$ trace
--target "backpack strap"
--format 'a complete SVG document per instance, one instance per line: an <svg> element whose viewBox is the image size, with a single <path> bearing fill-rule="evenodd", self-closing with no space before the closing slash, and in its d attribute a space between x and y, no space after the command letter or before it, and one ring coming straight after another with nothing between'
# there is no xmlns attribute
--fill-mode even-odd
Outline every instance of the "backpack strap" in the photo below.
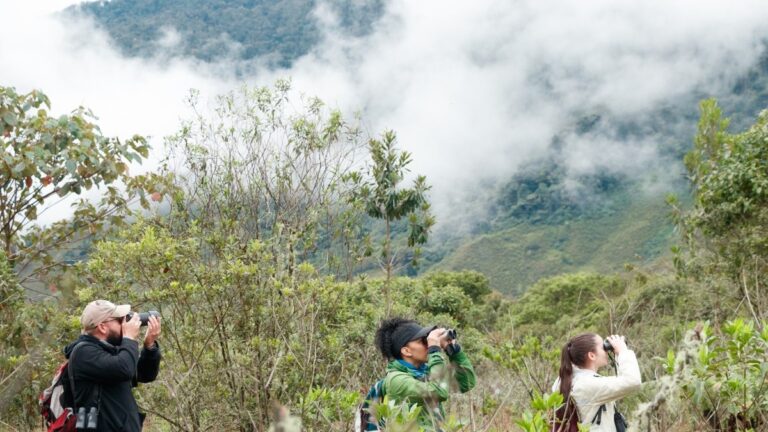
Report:
<svg viewBox="0 0 768 432"><path fill-rule="evenodd" d="M358 409L364 412L361 418L363 419L361 425L362 431L380 431L384 426L384 421L374 420L371 412L370 411L371 407L374 402L379 402L384 396L384 379L381 379L372 385L363 402Z"/></svg>
<svg viewBox="0 0 768 432"><path fill-rule="evenodd" d="M605 404L602 404L598 409L597 413L595 415L591 421L591 423L599 425L601 424L601 419L603 411L607 411Z"/></svg>
<svg viewBox="0 0 768 432"><path fill-rule="evenodd" d="M72 395L73 412L76 414L77 412L77 408L74 378L74 374L72 369L72 361L78 348L89 342L81 341L76 344L73 348L72 352L69 357L67 369ZM97 384L98 390L97 388L98 394L96 403L98 408L100 404L101 389L101 385Z"/></svg>
<svg viewBox="0 0 768 432"><path fill-rule="evenodd" d="M379 400L384 397L383 388L383 383L384 379L381 379L372 385L369 390L364 399L366 406L370 405L370 402Z"/></svg>
<svg viewBox="0 0 768 432"><path fill-rule="evenodd" d="M81 341L76 344L73 348L72 352L69 357L67 367L67 371L69 380L70 388L72 392L72 398L73 410L75 413L77 412L76 407L76 396L74 380L74 375L72 369L72 365L75 353L85 342Z"/></svg>

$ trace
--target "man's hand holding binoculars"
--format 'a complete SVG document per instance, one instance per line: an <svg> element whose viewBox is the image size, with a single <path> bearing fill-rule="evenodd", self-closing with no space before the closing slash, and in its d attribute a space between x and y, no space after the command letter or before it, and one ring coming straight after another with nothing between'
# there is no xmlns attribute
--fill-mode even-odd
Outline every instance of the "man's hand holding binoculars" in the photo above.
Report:
<svg viewBox="0 0 768 432"><path fill-rule="evenodd" d="M122 334L124 338L128 338L133 340L137 340L140 331L141 323L138 314L134 314L129 320L127 315L123 320L122 327Z"/></svg>
<svg viewBox="0 0 768 432"><path fill-rule="evenodd" d="M158 337L161 333L161 320L160 316L151 315L148 320L147 325L148 326L144 341L144 346L149 349L153 347Z"/></svg>
<svg viewBox="0 0 768 432"><path fill-rule="evenodd" d="M123 337L137 340L140 332L140 328L144 325L148 326L144 341L144 346L147 348L152 348L161 332L161 323L159 314L149 312L146 317L140 316L143 314L134 313L127 315L122 323Z"/></svg>

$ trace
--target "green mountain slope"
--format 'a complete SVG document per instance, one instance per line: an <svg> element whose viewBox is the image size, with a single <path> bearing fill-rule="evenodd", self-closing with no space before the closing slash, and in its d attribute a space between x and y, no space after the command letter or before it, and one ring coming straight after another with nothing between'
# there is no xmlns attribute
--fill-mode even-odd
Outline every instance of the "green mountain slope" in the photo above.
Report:
<svg viewBox="0 0 768 432"><path fill-rule="evenodd" d="M583 270L589 270L610 272L620 270L625 264L646 265L667 253L674 239L674 228L668 217L670 209L663 200L655 196L632 197L626 192L614 196L612 202L603 214L593 217L579 217L556 224L538 224L524 222L471 238L443 258L434 268L448 270L472 269L481 272L489 278L492 288L514 295L520 294L542 277Z"/></svg>

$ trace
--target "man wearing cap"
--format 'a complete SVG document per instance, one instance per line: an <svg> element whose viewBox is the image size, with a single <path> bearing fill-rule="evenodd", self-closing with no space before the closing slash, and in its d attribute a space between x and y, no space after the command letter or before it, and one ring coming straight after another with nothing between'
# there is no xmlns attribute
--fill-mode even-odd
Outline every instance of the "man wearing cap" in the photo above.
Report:
<svg viewBox="0 0 768 432"><path fill-rule="evenodd" d="M419 425L430 431L439 430L439 425L446 416L441 403L448 399L450 386L454 381L462 393L472 390L476 383L476 376L470 360L457 344L453 344L450 356L444 351L451 342L447 336L446 329L435 326L423 327L414 321L400 318L393 318L383 322L377 331L375 341L377 346L384 356L391 360L387 367L387 374L382 385L382 394L387 396L396 403L416 404L422 407L418 420Z"/></svg>
<svg viewBox="0 0 768 432"><path fill-rule="evenodd" d="M141 431L144 415L140 413L131 389L139 382L145 383L153 381L157 377L161 356L157 340L161 332L160 317L150 316L141 354L138 340L141 323L139 313L134 313L130 320L125 319L130 311L130 305L117 305L105 300L96 300L86 306L81 316L82 334L77 340L65 348L74 383L75 408L85 407L87 412L92 407L98 407L97 431L123 431L136 432Z"/></svg>

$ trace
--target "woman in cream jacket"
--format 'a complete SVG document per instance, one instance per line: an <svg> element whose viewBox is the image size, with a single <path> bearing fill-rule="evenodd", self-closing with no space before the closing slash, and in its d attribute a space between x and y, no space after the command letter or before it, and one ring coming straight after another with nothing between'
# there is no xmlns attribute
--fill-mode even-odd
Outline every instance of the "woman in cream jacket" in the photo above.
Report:
<svg viewBox="0 0 768 432"><path fill-rule="evenodd" d="M567 431L570 416L576 410L581 424L590 426L590 432L616 432L614 423L615 401L639 390L641 383L639 366L634 352L628 348L622 337L613 334L607 338L616 356L617 376L602 376L597 373L598 369L609 364L608 354L604 348L602 339L598 334L588 333L573 337L562 349L559 376L552 389L559 390L564 397L565 403L556 414L562 426L558 430Z"/></svg>

